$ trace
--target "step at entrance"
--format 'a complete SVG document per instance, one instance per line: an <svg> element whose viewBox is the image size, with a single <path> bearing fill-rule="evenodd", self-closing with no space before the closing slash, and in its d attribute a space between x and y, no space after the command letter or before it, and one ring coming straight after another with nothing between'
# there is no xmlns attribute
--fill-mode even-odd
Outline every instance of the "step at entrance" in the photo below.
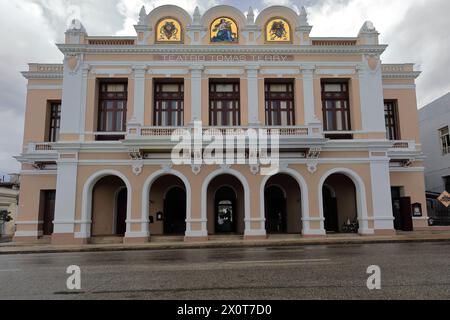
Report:
<svg viewBox="0 0 450 320"><path fill-rule="evenodd" d="M105 237L100 236L98 237L92 237L90 240L90 244L123 244L123 237L113 236L103 236Z"/></svg>
<svg viewBox="0 0 450 320"><path fill-rule="evenodd" d="M300 234L270 234L269 236L268 234L268 239L273 240L290 240L302 238Z"/></svg>
<svg viewBox="0 0 450 320"><path fill-rule="evenodd" d="M170 242L168 243L177 242L183 242L184 240L184 236L151 236L151 242L154 243L165 243Z"/></svg>
<svg viewBox="0 0 450 320"><path fill-rule="evenodd" d="M219 241L236 240L242 240L245 238L241 235L210 235L209 238L210 241Z"/></svg>

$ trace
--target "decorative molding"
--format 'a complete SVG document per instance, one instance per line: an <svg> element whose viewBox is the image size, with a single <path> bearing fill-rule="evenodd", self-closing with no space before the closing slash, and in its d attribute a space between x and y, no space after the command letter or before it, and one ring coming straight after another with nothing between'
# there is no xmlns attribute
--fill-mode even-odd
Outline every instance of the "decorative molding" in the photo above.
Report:
<svg viewBox="0 0 450 320"><path fill-rule="evenodd" d="M316 74L321 75L332 75L336 76L347 75L353 75L357 72L356 71L355 69L317 69L315 72Z"/></svg>
<svg viewBox="0 0 450 320"><path fill-rule="evenodd" d="M143 156L142 151L138 148L131 148L129 151L130 158L133 160L143 160Z"/></svg>
<svg viewBox="0 0 450 320"><path fill-rule="evenodd" d="M28 170L24 170L20 171L20 173L21 176L25 176L46 175L57 176L57 170L39 171Z"/></svg>
<svg viewBox="0 0 450 320"><path fill-rule="evenodd" d="M63 79L64 76L63 73L49 73L31 72L22 72L22 74L27 80L46 79Z"/></svg>
<svg viewBox="0 0 450 320"><path fill-rule="evenodd" d="M307 154L307 159L317 159L319 158L322 151L322 148L320 147L313 147L311 148L310 148Z"/></svg>
<svg viewBox="0 0 450 320"><path fill-rule="evenodd" d="M307 161L306 165L307 165L308 172L312 174L316 173L318 168L318 161L316 160L309 160L311 161Z"/></svg>
<svg viewBox="0 0 450 320"><path fill-rule="evenodd" d="M127 68L125 69L93 69L91 72L92 75L107 75L111 77L112 77L115 75L128 75L132 74L133 70L132 72L131 68Z"/></svg>
<svg viewBox="0 0 450 320"><path fill-rule="evenodd" d="M301 73L299 69L283 69L277 68L279 69L264 69L260 71L261 74L266 75L282 75L280 76L287 75L298 75Z"/></svg>
<svg viewBox="0 0 450 320"><path fill-rule="evenodd" d="M170 163L166 163L162 165L161 166L161 167L164 172L168 173L173 169L173 165Z"/></svg>
<svg viewBox="0 0 450 320"><path fill-rule="evenodd" d="M258 165L251 165L250 168L250 172L254 175L258 174L260 170L260 166Z"/></svg>
<svg viewBox="0 0 450 320"><path fill-rule="evenodd" d="M202 167L201 165L195 165L195 164L191 166L192 170L192 172L196 175L200 174Z"/></svg>
<svg viewBox="0 0 450 320"><path fill-rule="evenodd" d="M27 85L27 89L30 90L62 90L64 86L55 84L56 85Z"/></svg>
<svg viewBox="0 0 450 320"><path fill-rule="evenodd" d="M68 69L70 75L76 75L78 72L82 64L82 55L80 54L66 54L65 57L64 65L67 65Z"/></svg>
<svg viewBox="0 0 450 320"><path fill-rule="evenodd" d="M244 74L244 70L240 69L207 69L206 71L205 69L205 74L212 75L240 75Z"/></svg>
<svg viewBox="0 0 450 320"><path fill-rule="evenodd" d="M266 46L255 45L255 46L236 45L224 46L215 46L201 45L195 46L175 45L167 46L169 45L153 46L146 45L138 46L131 45L125 46L91 46L68 44L57 44L58 48L65 54L76 53L80 53L99 54L103 53L126 54L216 54L214 53L227 54L233 53L238 54L292 54L294 55L301 54L366 54L381 55L386 49L388 45L341 46L294 46L290 45Z"/></svg>
<svg viewBox="0 0 450 320"><path fill-rule="evenodd" d="M421 172L419 173L425 172L425 168L423 167L390 167L389 170L391 172Z"/></svg>
<svg viewBox="0 0 450 320"><path fill-rule="evenodd" d="M142 173L144 164L142 160L134 160L132 166L132 172L137 176L138 176Z"/></svg>
<svg viewBox="0 0 450 320"><path fill-rule="evenodd" d="M306 155L307 159L306 165L309 173L313 174L317 172L319 161L320 153L322 152L322 148L320 147L311 147Z"/></svg>
<svg viewBox="0 0 450 320"><path fill-rule="evenodd" d="M185 75L189 73L189 70L185 69L163 69L153 68L155 69L150 69L146 72L149 74L156 75L167 75L165 76L170 77L173 75Z"/></svg>
<svg viewBox="0 0 450 320"><path fill-rule="evenodd" d="M223 169L221 170L227 171L231 169L231 165L227 164L222 164L220 165L220 169Z"/></svg>
<svg viewBox="0 0 450 320"><path fill-rule="evenodd" d="M401 72L389 73L383 72L382 75L383 79L416 79L420 76L421 72L416 71L418 72L412 71L414 72Z"/></svg>
<svg viewBox="0 0 450 320"><path fill-rule="evenodd" d="M44 221L16 221L15 224L18 225L40 225L44 224Z"/></svg>
<svg viewBox="0 0 450 320"><path fill-rule="evenodd" d="M416 85L414 84L383 84L383 89L388 90L414 90L416 89Z"/></svg>

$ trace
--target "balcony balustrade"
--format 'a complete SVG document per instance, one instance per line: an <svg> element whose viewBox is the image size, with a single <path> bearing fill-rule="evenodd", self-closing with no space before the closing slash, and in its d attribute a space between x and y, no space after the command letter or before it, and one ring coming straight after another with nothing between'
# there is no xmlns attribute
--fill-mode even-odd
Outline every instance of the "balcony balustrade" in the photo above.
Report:
<svg viewBox="0 0 450 320"><path fill-rule="evenodd" d="M30 142L26 148L26 153L31 154L36 154L34 153L41 154L56 153L56 152L53 147L53 143L47 142L38 143Z"/></svg>
<svg viewBox="0 0 450 320"><path fill-rule="evenodd" d="M318 123L313 125L303 126L286 126L282 127L274 126L250 126L228 127L203 127L202 131L205 135L207 132L220 134L224 136L246 134L246 130L250 129L261 130L265 130L268 135L278 133L282 139L291 137L298 138L323 138L322 126ZM127 139L146 139L157 138L155 139L165 138L169 139L176 131L181 129L186 130L190 130L194 127L166 127L144 126L129 124L127 132Z"/></svg>
<svg viewBox="0 0 450 320"><path fill-rule="evenodd" d="M417 141L395 141L393 146L392 149L394 151L414 151L416 150L418 146L416 142Z"/></svg>

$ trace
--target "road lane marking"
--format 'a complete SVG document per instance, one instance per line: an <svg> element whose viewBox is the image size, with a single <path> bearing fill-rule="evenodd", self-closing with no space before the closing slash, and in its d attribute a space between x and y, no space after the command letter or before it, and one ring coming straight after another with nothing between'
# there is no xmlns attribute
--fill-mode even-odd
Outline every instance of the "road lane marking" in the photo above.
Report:
<svg viewBox="0 0 450 320"><path fill-rule="evenodd" d="M332 260L330 259L302 259L300 260L275 260L255 261L241 261L227 262L230 264L252 264L250 263L258 264L277 263L298 263L313 262L311 263L318 262L328 262Z"/></svg>
<svg viewBox="0 0 450 320"><path fill-rule="evenodd" d="M19 269L8 269L4 270L0 270L0 272L18 272L22 270Z"/></svg>

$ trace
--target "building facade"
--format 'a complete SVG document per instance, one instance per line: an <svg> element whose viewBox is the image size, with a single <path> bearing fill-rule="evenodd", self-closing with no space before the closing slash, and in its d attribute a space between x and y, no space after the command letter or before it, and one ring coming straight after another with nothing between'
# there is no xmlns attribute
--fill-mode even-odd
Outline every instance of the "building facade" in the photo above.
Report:
<svg viewBox="0 0 450 320"><path fill-rule="evenodd" d="M427 219L422 154L419 134L415 82L420 73L415 71L412 64L383 65L380 57L387 47L378 42L379 32L367 21L355 38L313 38L305 8L299 13L282 6L265 8L256 18L251 7L246 15L231 6L218 6L201 13L196 9L193 15L176 6L157 7L148 14L143 7L134 37L91 37L77 20L66 32L65 43L57 45L65 57L63 64L31 64L24 76L29 80L23 154L16 158L22 163L22 184L16 241L26 241L50 234L54 244L85 243L98 236L117 235L126 243L148 242L154 235L184 235L186 241L204 241L215 234L238 234L247 239L262 239L273 233L291 233L309 237L324 237L330 232L344 232L347 222L357 222L359 235L390 234L403 227L405 217L415 229L427 228ZM248 129L280 136L270 149L272 157L278 149L279 171L263 175L266 163L249 161L255 156L261 158L261 151L245 145L232 150L234 155L243 150L244 162L207 164L201 160L207 149L205 135L220 134L226 138ZM172 134L188 135L199 122L201 139L193 150L183 154L185 163L174 163L172 153L176 144ZM422 216L411 218L412 202L423 206ZM208 155L215 158L218 149Z"/></svg>
<svg viewBox="0 0 450 320"><path fill-rule="evenodd" d="M426 157L424 162L425 168L426 190L429 192L440 194L444 191L450 192L450 133L449 129L450 123L450 92L442 97L436 100L419 110L421 141L423 141L423 151Z"/></svg>

